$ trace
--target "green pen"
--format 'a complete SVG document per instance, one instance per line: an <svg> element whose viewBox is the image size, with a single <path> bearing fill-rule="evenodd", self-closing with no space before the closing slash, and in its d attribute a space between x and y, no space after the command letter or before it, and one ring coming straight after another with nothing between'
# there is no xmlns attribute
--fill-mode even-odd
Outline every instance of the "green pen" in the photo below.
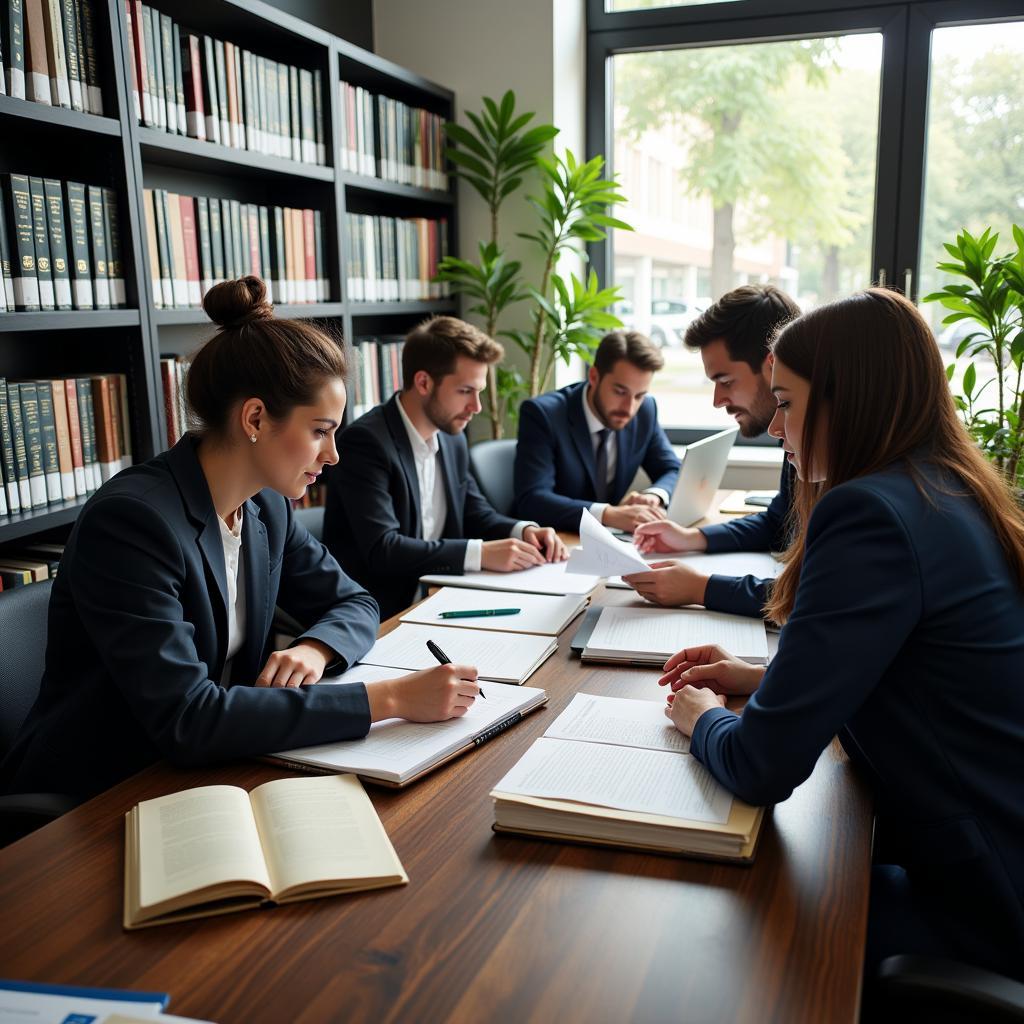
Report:
<svg viewBox="0 0 1024 1024"><path fill-rule="evenodd" d="M475 609L448 611L439 613L439 617L445 619L463 618L485 616L497 616L518 614L522 609L517 608L499 608L495 609Z"/></svg>

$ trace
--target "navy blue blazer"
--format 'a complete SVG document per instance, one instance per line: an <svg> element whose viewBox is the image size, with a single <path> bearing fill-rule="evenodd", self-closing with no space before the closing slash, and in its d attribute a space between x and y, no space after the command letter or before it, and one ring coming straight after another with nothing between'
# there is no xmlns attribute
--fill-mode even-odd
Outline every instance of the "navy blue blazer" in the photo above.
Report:
<svg viewBox="0 0 1024 1024"><path fill-rule="evenodd" d="M271 620L277 604L306 628L302 638L316 638L337 653L337 670L356 662L374 642L380 619L373 599L349 580L329 553L293 518L287 498L264 489L243 506L242 554L246 603L245 642L232 661L232 685L220 686L227 645L226 577L221 531L191 435L184 438L171 450L115 476L92 497L81 512L65 550L50 601L45 671L38 698L2 768L5 788L12 792L55 791L86 797L107 788L162 757L180 765L193 765L364 736L371 722L364 685L318 685L293 689L252 687L271 650Z"/></svg>
<svg viewBox="0 0 1024 1024"><path fill-rule="evenodd" d="M768 507L763 512L700 528L707 539L708 553L742 551L781 552L787 548L789 542L787 518L790 510L795 472L791 464L785 461L782 468L779 490ZM773 580L752 576L734 577L715 574L711 576L707 585L704 604L707 609L760 618Z"/></svg>
<svg viewBox="0 0 1024 1024"><path fill-rule="evenodd" d="M596 461L591 436L583 410L585 380L522 402L519 413L518 441L514 469L515 514L562 531L578 532L582 510L596 502ZM617 435L617 457L615 478L606 499L611 505L620 503L641 465L655 486L672 494L681 464L658 421L655 400L647 395L635 417Z"/></svg>
<svg viewBox="0 0 1024 1024"><path fill-rule="evenodd" d="M778 652L740 717L720 708L700 715L690 749L721 783L747 802L764 805L784 800L809 775L820 753L837 732L850 757L873 785L879 822L888 841L887 861L903 865L922 905L939 918L946 942L966 959L1020 976L1024 971L1024 621L1024 593L1011 574L992 529L970 497L949 493L957 484L938 485L935 470L917 463L929 481L927 498L904 467L849 481L826 494L815 508L807 532L805 558L792 616L782 631Z"/></svg>
<svg viewBox="0 0 1024 1024"><path fill-rule="evenodd" d="M328 474L327 499L323 532L324 543L353 576L375 597L385 620L414 601L420 575L437 573L462 574L468 537L489 540L509 537L518 520L499 514L481 494L469 468L468 446L464 434L438 433L447 509L446 521L439 540L425 540L422 536L421 498L413 453L406 427L397 406L398 398L395 394L388 401L364 414L341 433L338 443L341 461Z"/></svg>

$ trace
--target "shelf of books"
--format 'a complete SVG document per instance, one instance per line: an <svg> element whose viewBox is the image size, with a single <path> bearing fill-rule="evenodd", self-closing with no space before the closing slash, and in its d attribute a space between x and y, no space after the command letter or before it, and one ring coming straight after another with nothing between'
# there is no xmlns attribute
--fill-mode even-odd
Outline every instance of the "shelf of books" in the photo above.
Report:
<svg viewBox="0 0 1024 1024"><path fill-rule="evenodd" d="M92 491L120 469L162 451L187 429L182 395L189 356L213 331L201 307L203 295L215 282L252 272L264 278L278 315L319 319L353 351L353 389L348 419L399 386L400 338L425 315L456 311L457 303L432 280L439 259L454 249L456 205L443 157L443 122L453 115L453 93L258 0L10 0L0 6L0 134L19 143L0 148L0 569L0 585L20 585L3 564L59 543Z"/></svg>

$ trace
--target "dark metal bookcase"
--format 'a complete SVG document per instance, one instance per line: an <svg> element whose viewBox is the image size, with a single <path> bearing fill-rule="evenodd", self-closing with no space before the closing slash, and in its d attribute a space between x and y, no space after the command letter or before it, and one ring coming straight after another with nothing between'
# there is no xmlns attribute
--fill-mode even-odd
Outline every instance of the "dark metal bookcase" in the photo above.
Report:
<svg viewBox="0 0 1024 1024"><path fill-rule="evenodd" d="M264 56L321 72L326 165L312 165L165 133L136 124L131 89L131 47L123 0L95 0L105 116L101 117L0 96L0 170L112 186L118 194L128 308L120 310L14 313L0 314L0 377L42 377L118 371L127 374L134 461L143 461L167 447L167 436L159 368L161 354L189 354L213 333L202 310L167 310L154 307L142 204L143 187L267 204L317 208L324 212L324 250L329 302L276 306L277 315L312 318L348 341L359 335L403 333L428 313L457 311L456 300L350 303L344 293L346 212L448 218L448 252L455 252L455 192L418 188L336 170L339 147L339 82L343 80L451 118L455 114L453 93L348 42L258 0L177 0L153 5L184 27L238 44ZM63 537L86 499L82 498L36 511L0 517L0 544L28 536Z"/></svg>

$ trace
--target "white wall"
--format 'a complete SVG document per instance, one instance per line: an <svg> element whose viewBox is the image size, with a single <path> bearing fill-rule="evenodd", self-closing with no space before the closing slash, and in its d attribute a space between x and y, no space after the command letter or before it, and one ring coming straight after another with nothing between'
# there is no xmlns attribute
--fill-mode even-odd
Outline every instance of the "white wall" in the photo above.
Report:
<svg viewBox="0 0 1024 1024"><path fill-rule="evenodd" d="M567 147L580 157L584 156L585 0L374 0L374 37L376 53L455 91L457 122L468 125L465 110L479 111L485 95L498 100L508 88L515 91L517 112L535 111L534 123L552 123L561 129L555 144L559 151ZM515 237L517 231L534 230L533 213L522 195L511 197L502 209L498 237L511 257L522 260L527 281L539 286L542 267L533 245ZM471 187L459 181L459 255L475 259L479 241L489 238L489 216L482 200ZM529 328L525 303L517 317L502 321L502 327ZM473 436L482 436L478 423Z"/></svg>

